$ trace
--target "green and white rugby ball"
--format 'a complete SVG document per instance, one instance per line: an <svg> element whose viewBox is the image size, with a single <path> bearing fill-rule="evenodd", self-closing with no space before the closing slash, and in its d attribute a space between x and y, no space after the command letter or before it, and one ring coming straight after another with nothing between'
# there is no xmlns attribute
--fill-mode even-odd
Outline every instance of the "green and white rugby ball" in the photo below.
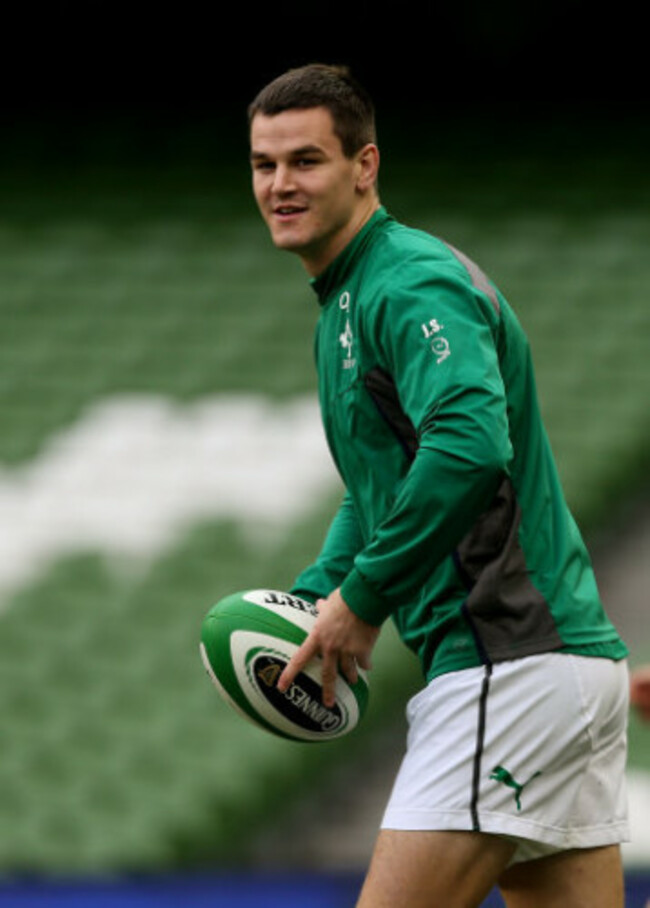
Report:
<svg viewBox="0 0 650 908"><path fill-rule="evenodd" d="M212 607L204 619L201 631L200 652L206 671L221 695L236 711L255 724L279 736L301 742L329 741L346 735L358 725L366 708L369 693L367 675L359 668L359 680L352 686L340 672L336 681L336 703L330 708L322 704L321 660L318 656L308 664L284 693L277 690L277 681L282 671L314 625L318 612L312 603L284 592L267 589L256 589L230 594Z"/></svg>

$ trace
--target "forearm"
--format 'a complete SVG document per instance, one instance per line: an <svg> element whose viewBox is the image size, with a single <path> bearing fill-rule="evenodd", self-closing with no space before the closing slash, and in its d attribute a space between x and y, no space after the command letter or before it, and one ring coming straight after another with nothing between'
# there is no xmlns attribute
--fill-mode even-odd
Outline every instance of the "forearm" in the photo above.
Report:
<svg viewBox="0 0 650 908"><path fill-rule="evenodd" d="M357 556L353 567L341 586L341 594L352 611L368 623L378 625L398 607L416 598L434 569L442 560L450 555L481 514L489 507L507 468L507 458L497 445L492 445L480 459L468 460L441 448L421 446L387 516L377 529L371 541Z"/></svg>
<svg viewBox="0 0 650 908"><path fill-rule="evenodd" d="M352 568L355 557L363 546L363 539L354 506L350 496L346 493L340 506L331 523L321 550L316 560L301 572L295 580L290 592L314 602L320 598L325 598L335 589L339 587Z"/></svg>

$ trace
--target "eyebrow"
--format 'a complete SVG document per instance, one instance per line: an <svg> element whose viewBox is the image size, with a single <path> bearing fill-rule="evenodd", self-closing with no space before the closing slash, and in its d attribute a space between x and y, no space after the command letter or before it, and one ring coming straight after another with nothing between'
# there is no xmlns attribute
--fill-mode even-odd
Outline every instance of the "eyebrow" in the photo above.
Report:
<svg viewBox="0 0 650 908"><path fill-rule="evenodd" d="M317 145L306 145L295 149L291 150L290 155L293 157L298 157L307 154L315 154L324 155L325 153L321 147ZM264 152L252 150L250 156L252 160L268 159L271 156Z"/></svg>

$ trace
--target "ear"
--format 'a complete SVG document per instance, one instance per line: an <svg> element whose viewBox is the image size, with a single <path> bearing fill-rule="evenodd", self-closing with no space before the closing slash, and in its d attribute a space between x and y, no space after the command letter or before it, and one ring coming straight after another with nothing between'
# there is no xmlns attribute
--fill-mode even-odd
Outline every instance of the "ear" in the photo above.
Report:
<svg viewBox="0 0 650 908"><path fill-rule="evenodd" d="M380 159L378 147L372 143L368 143L358 152L357 159L358 176L357 177L357 189L360 193L364 193L370 190L375 186L378 176Z"/></svg>

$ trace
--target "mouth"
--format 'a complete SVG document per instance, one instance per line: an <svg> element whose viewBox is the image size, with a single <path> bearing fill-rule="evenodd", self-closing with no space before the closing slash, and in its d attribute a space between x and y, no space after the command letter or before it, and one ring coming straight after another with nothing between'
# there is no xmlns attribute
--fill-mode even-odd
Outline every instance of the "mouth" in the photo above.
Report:
<svg viewBox="0 0 650 908"><path fill-rule="evenodd" d="M293 204L286 204L274 206L273 211L274 217L282 221L288 221L304 213L307 209L306 207Z"/></svg>

